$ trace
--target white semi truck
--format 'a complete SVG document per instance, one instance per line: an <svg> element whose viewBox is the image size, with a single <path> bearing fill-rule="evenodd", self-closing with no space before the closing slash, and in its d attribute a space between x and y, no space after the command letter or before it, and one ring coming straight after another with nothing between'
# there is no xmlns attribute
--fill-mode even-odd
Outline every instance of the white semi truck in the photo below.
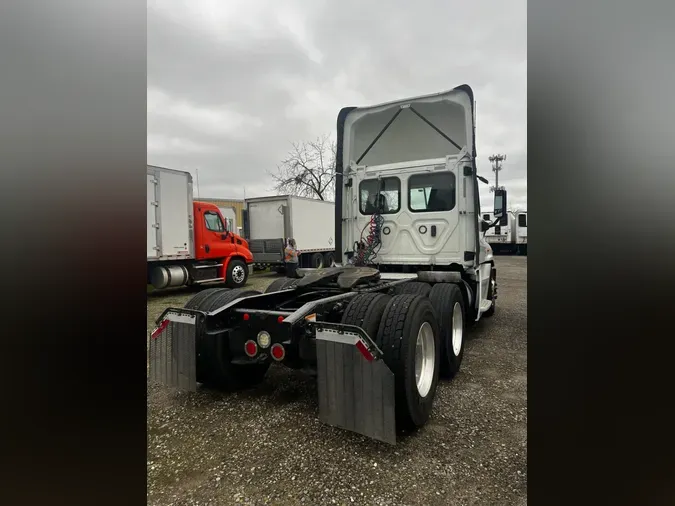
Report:
<svg viewBox="0 0 675 506"><path fill-rule="evenodd" d="M193 391L199 382L233 390L258 384L272 363L308 371L317 377L319 418L322 422L394 444L399 430L421 428L430 417L439 377L452 378L461 370L466 333L472 323L494 314L497 297L497 272L489 245L481 237L490 225L481 219L478 184L488 182L477 174L473 91L465 84L447 92L401 100L370 107L350 107L340 110L337 123L336 196L334 230L337 265L326 269L299 269L300 278L279 278L263 293L247 289L201 291L182 308L168 308L160 317L151 341L150 378L167 385ZM506 193L499 189L495 195L496 218L506 214Z"/></svg>
<svg viewBox="0 0 675 506"><path fill-rule="evenodd" d="M335 246L334 231L335 207L334 202L284 195L245 199L244 220L244 235L247 239L254 259L254 266L259 268L272 267L281 267L284 263L284 251L286 238L295 238L299 256L299 266L318 268L332 265L335 260Z"/></svg>

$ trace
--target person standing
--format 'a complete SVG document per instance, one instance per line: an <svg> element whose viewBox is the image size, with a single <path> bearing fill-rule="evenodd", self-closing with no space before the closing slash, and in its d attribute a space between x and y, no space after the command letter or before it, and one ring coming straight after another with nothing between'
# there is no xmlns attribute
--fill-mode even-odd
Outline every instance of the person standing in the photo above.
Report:
<svg viewBox="0 0 675 506"><path fill-rule="evenodd" d="M284 253L284 257L286 268L286 272L288 277L293 278L297 277L298 259L298 254L296 246L295 240L289 237Z"/></svg>

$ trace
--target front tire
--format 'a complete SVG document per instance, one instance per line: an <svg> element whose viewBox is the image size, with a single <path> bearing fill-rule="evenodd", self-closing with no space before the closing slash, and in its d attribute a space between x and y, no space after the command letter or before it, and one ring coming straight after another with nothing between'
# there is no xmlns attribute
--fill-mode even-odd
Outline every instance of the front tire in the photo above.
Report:
<svg viewBox="0 0 675 506"><path fill-rule="evenodd" d="M441 374L447 378L453 378L460 369L464 351L464 338L466 330L465 318L467 314L463 293L457 285L449 283L436 283L428 296L439 318L441 342Z"/></svg>
<svg viewBox="0 0 675 506"><path fill-rule="evenodd" d="M226 276L226 283L229 288L240 288L245 286L248 276L248 269L246 264L242 261L238 259L233 259L228 264Z"/></svg>
<svg viewBox="0 0 675 506"><path fill-rule="evenodd" d="M412 294L403 294L392 297L385 308L379 327L376 342L384 354L384 361L395 376L396 421L399 428L412 429L423 426L427 421L431 412L439 377L440 355L440 332L434 309L428 298Z"/></svg>
<svg viewBox="0 0 675 506"><path fill-rule="evenodd" d="M496 295L497 291L496 280L496 270L492 269L491 274L490 281L488 287L488 292L487 297L492 303L489 309L482 314L483 317L490 317L494 315L496 310Z"/></svg>

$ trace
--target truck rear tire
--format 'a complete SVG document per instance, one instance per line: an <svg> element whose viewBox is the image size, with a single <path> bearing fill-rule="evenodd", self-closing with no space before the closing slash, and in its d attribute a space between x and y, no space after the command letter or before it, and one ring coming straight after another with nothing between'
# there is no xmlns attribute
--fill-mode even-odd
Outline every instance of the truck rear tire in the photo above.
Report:
<svg viewBox="0 0 675 506"><path fill-rule="evenodd" d="M423 426L430 416L439 376L441 342L439 326L432 304L428 298L412 294L403 294L392 297L385 308L379 327L376 342L384 354L384 361L395 376L396 421L399 428L412 429Z"/></svg>
<svg viewBox="0 0 675 506"><path fill-rule="evenodd" d="M270 363L244 365L232 364L230 354L227 334L211 335L206 334L199 336L197 344L197 381L206 386L229 391L255 386L262 381L269 367ZM199 293L184 306L203 311L213 311L241 297L260 294L260 291L241 289L209 289ZM210 292L200 300L196 300L198 296L206 292Z"/></svg>
<svg viewBox="0 0 675 506"><path fill-rule="evenodd" d="M273 281L267 288L264 293L269 293L279 291L294 286L299 280L299 278L293 278L283 277L285 278L280 278Z"/></svg>
<svg viewBox="0 0 675 506"><path fill-rule="evenodd" d="M431 290L429 297L439 319L441 343L441 364L440 371L444 378L452 378L456 375L460 368L463 357L464 347L466 304L463 293L457 285L449 283L437 283Z"/></svg>
<svg viewBox="0 0 675 506"><path fill-rule="evenodd" d="M231 288L240 288L245 286L248 276L248 267L244 262L238 259L232 259L227 266L226 281L226 285Z"/></svg>
<svg viewBox="0 0 675 506"><path fill-rule="evenodd" d="M392 299L390 295L378 293L365 293L354 296L351 300L342 316L341 323L360 327L367 333L369 337L375 341L377 336L381 319L388 302Z"/></svg>
<svg viewBox="0 0 675 506"><path fill-rule="evenodd" d="M185 303L184 308L189 309L199 309L201 304L208 298L213 294L231 290L228 288L210 288L201 291L195 295Z"/></svg>
<svg viewBox="0 0 675 506"><path fill-rule="evenodd" d="M413 294L425 296L428 296L431 290L431 286L428 283L416 281L409 282L403 283L394 287L394 292L396 295L403 294Z"/></svg>

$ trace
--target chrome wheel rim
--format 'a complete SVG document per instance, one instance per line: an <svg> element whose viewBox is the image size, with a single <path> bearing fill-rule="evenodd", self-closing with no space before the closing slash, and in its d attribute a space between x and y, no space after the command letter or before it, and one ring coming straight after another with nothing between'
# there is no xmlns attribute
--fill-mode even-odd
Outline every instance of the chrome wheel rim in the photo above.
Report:
<svg viewBox="0 0 675 506"><path fill-rule="evenodd" d="M453 307L452 341L453 352L455 356L458 356L461 350L462 343L463 339L463 314L461 306L457 301Z"/></svg>
<svg viewBox="0 0 675 506"><path fill-rule="evenodd" d="M426 397L430 391L433 381L435 362L435 344L432 326L428 322L424 322L419 329L415 349L415 377L417 390L421 397Z"/></svg>
<svg viewBox="0 0 675 506"><path fill-rule="evenodd" d="M242 283L245 279L245 273L246 275L244 268L238 265L233 268L232 272L232 276L233 280L236 284L238 284Z"/></svg>

